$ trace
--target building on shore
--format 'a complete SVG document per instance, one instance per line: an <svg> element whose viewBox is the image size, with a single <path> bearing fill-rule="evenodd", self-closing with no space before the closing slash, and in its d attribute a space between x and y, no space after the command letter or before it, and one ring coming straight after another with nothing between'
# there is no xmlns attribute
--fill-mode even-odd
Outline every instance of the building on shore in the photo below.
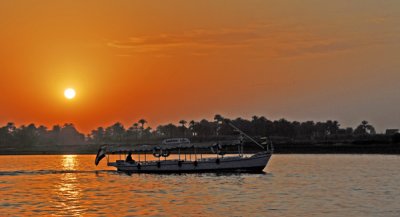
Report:
<svg viewBox="0 0 400 217"><path fill-rule="evenodd" d="M386 133L385 134L390 136L395 134L399 133L399 129L386 129Z"/></svg>

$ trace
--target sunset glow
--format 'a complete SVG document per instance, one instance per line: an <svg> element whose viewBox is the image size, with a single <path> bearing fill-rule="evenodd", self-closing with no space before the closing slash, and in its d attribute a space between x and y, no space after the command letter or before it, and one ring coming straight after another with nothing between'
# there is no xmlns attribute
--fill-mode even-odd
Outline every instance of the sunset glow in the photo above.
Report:
<svg viewBox="0 0 400 217"><path fill-rule="evenodd" d="M400 0L73 0L0 0L0 216L262 216L400 216Z"/></svg>
<svg viewBox="0 0 400 217"><path fill-rule="evenodd" d="M39 4L33 1L1 1L0 6L0 71L1 75L0 84L0 125L12 121L18 125L34 123L50 126L55 124L74 123L78 129L87 132L98 126L106 126L118 121L129 126L140 118L145 118L150 126L172 122L212 117L217 113L230 117L242 117L249 118L253 115L263 115L270 119L308 120L323 121L334 118L345 126L355 126L366 118L380 130L399 127L400 87L397 83L400 78L399 44L400 32L400 1L391 0L387 1L311 1L234 1L196 1L129 1L117 0L61 1L44 0ZM60 95L72 83L80 99L67 100Z"/></svg>

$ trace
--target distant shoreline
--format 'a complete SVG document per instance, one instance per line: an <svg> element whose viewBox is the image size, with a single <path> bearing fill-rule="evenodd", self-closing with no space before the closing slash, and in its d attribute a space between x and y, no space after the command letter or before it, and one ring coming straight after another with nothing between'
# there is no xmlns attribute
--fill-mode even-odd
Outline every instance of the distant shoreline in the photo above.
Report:
<svg viewBox="0 0 400 217"><path fill-rule="evenodd" d="M396 156L400 155L399 153L273 153L273 155L391 155ZM66 155L90 155L94 156L97 154L90 153L92 154L84 153L47 153L43 154L39 153L35 153L15 154L9 154L1 153L0 156L30 156L43 155L50 156L55 155L53 156ZM246 153L249 154L251 153Z"/></svg>
<svg viewBox="0 0 400 217"><path fill-rule="evenodd" d="M396 143L384 144L344 144L340 143L336 144L305 144L283 143L283 144L274 144L274 154L375 154L396 155L400 155L400 144ZM93 144L88 145L65 145L61 146L59 145L47 146L25 147L0 147L0 155L75 155L96 155L98 150L101 145ZM259 152L260 148L250 144L244 147L244 152L248 154ZM227 153L236 153L236 149L232 148L233 149L226 149ZM208 149L203 151L198 151L197 153L203 152L204 153L210 153Z"/></svg>

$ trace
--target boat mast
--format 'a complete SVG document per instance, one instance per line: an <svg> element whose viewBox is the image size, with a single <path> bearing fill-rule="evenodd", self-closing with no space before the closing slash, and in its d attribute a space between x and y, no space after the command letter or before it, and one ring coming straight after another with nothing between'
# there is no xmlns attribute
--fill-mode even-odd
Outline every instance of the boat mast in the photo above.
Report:
<svg viewBox="0 0 400 217"><path fill-rule="evenodd" d="M227 120L223 118L222 117L222 121L223 121L236 130L242 135L249 139L250 140L263 149L264 149L266 148L251 137L242 131L237 127L230 122L232 121ZM267 145L267 149L268 151L268 147Z"/></svg>

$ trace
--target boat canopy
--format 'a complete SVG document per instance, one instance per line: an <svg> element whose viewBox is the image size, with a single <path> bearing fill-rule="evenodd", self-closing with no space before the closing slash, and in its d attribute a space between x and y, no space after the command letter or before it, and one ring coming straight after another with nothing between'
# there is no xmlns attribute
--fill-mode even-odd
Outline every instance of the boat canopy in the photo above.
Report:
<svg viewBox="0 0 400 217"><path fill-rule="evenodd" d="M211 142L193 143L182 143L178 144L178 143L171 144L153 145L148 144L140 145L142 144L132 145L123 144L117 145L105 145L100 148L106 153L109 154L127 153L132 152L132 153L139 152L151 152L156 149L167 150L187 149L194 148L201 149L205 149L213 147L217 145L222 146L233 146L238 145L240 144L240 140L232 140L230 141Z"/></svg>

